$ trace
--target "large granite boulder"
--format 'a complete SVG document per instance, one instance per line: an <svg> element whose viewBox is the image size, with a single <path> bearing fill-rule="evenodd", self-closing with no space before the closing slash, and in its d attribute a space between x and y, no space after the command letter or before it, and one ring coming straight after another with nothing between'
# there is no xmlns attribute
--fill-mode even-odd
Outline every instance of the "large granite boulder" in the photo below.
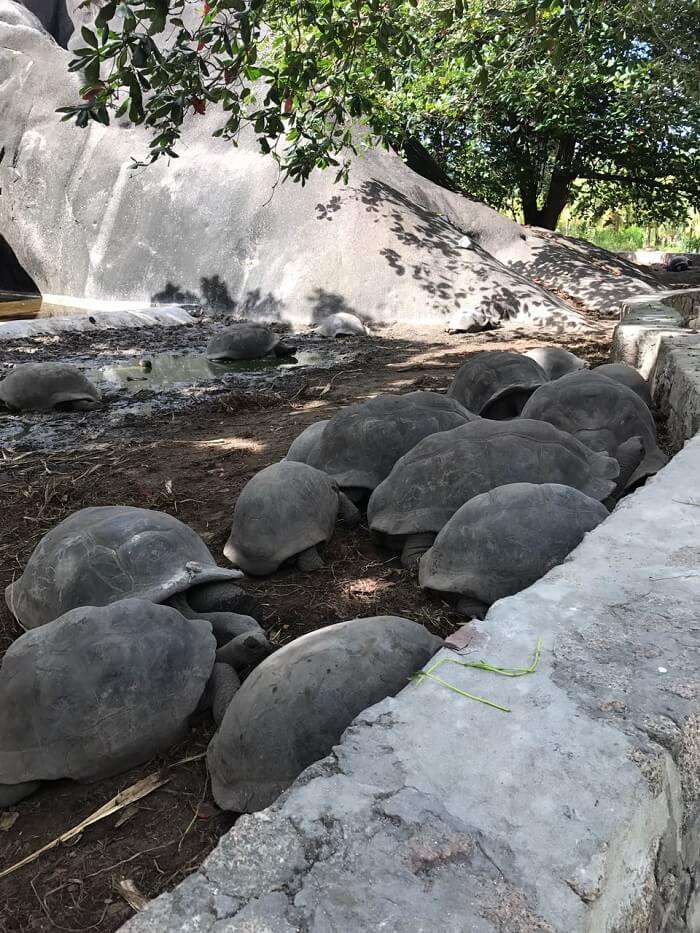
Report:
<svg viewBox="0 0 700 933"><path fill-rule="evenodd" d="M356 312L365 323L392 321L434 323L466 329L491 325L504 318L565 330L583 326L583 320L563 302L528 279L543 248L541 237L487 208L415 175L396 154L374 150L355 160L347 186L334 185L332 172L315 172L304 188L292 183L279 185L271 197L277 166L259 153L253 139L243 139L237 149L211 136L221 117L215 112L190 118L176 161L133 172L130 158L146 153L147 135L139 129L93 124L84 132L58 120L55 109L77 101L80 79L66 70L71 55L50 36L64 42L68 24L56 25L65 12L46 0L30 0L39 18L11 0L0 0L0 112L6 156L0 166L0 232L42 292L108 300L177 300L177 296L200 296L251 317L317 323L333 312ZM78 25L88 13L73 0L63 0L66 15ZM587 265L586 289L600 271ZM652 288L635 278L633 287ZM557 250L546 240L547 256Z"/></svg>

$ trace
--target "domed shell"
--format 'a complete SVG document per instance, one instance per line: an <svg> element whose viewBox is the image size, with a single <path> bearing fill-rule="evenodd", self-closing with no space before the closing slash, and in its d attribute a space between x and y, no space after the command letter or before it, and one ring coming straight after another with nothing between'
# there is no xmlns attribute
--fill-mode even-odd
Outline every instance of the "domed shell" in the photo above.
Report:
<svg viewBox="0 0 700 933"><path fill-rule="evenodd" d="M44 363L24 363L16 366L0 383L0 399L9 409L42 411L55 410L86 410L98 407L101 402L101 396L97 389L78 368L69 364L46 362Z"/></svg>
<svg viewBox="0 0 700 933"><path fill-rule="evenodd" d="M242 576L239 571L217 567L213 557L201 538L189 527L172 516L159 511L121 506L100 506L80 510L59 523L42 538L31 555L21 577L6 588L6 603L22 626L28 629L45 624L72 609L82 606L101 606L129 597L138 597L158 604L196 584Z"/></svg>
<svg viewBox="0 0 700 933"><path fill-rule="evenodd" d="M520 591L533 583L562 561L580 543L584 536L607 517L608 512L600 502L569 486L547 483L543 484L516 483L501 486L472 498L457 511L439 533L433 545L421 558L419 566L420 587L474 597L487 605Z"/></svg>
<svg viewBox="0 0 700 933"><path fill-rule="evenodd" d="M618 382L595 372L580 372L571 374L544 385L532 395L522 412L522 417L542 420L570 433L593 450L604 451L614 457L622 444L634 437L641 437L645 452L643 460L627 484L628 489L659 470L668 460L657 445L655 423L649 409L635 392Z"/></svg>
<svg viewBox="0 0 700 933"><path fill-rule="evenodd" d="M337 486L328 475L304 463L283 460L260 471L246 484L238 497L234 511L231 532L223 553L234 565L251 574L264 575L274 572L282 563L305 550L327 541L332 537L338 512L339 502Z"/></svg>
<svg viewBox="0 0 700 933"><path fill-rule="evenodd" d="M286 455L286 460L307 463L320 443L320 439L329 420L323 420L314 423L307 427L292 443Z"/></svg>
<svg viewBox="0 0 700 933"><path fill-rule="evenodd" d="M164 750L183 737L190 715L195 711L215 662L216 642L208 622L187 620L174 609L131 598L103 607L82 607L20 637L8 648L0 668L0 785L66 778L89 780L126 770Z"/></svg>
<svg viewBox="0 0 700 933"><path fill-rule="evenodd" d="M459 368L447 393L448 397L456 399L467 409L486 418L501 418L516 417L531 394L547 380L547 376L535 361L519 353L507 351L483 351L471 357Z"/></svg>
<svg viewBox="0 0 700 933"><path fill-rule="evenodd" d="M326 627L290 642L261 663L236 693L208 750L207 759L214 797L221 808L248 813L268 806L305 768L329 754L353 719L366 708L400 691L413 673L420 669L440 647L441 641L412 620L390 616L381 616L348 621Z"/></svg>
<svg viewBox="0 0 700 933"><path fill-rule="evenodd" d="M595 452L568 434L544 422L520 418L506 422L483 419L456 429L428 437L397 462L389 477L376 488L369 501L367 515L371 530L391 535L399 535L439 531L460 507L475 496L500 486L513 483L559 483L573 487L598 500L605 499L614 490L619 468L617 461L603 454Z"/></svg>
<svg viewBox="0 0 700 933"><path fill-rule="evenodd" d="M372 490L388 475L397 460L426 436L475 420L475 416L456 401L432 392L418 391L399 396L382 395L363 403L346 408L337 413L326 426L319 443L309 458L309 463L333 477L341 488L355 487Z"/></svg>
<svg viewBox="0 0 700 933"><path fill-rule="evenodd" d="M209 338L205 354L209 360L241 360L254 359L266 356L273 351L279 342L278 336L268 328L262 325L240 323L223 328Z"/></svg>
<svg viewBox="0 0 700 933"><path fill-rule="evenodd" d="M636 368L624 363L618 362L599 365L592 370L594 374L606 376L623 385L635 392L650 409L652 402L651 394L648 382L641 375Z"/></svg>
<svg viewBox="0 0 700 933"><path fill-rule="evenodd" d="M536 362L545 373L550 381L555 380L566 374L588 368L588 363L583 359L561 347L537 347L527 351L523 354Z"/></svg>
<svg viewBox="0 0 700 933"><path fill-rule="evenodd" d="M329 315L321 321L316 330L319 335L327 337L356 336L365 336L369 333L367 328L356 315L346 312L339 312Z"/></svg>

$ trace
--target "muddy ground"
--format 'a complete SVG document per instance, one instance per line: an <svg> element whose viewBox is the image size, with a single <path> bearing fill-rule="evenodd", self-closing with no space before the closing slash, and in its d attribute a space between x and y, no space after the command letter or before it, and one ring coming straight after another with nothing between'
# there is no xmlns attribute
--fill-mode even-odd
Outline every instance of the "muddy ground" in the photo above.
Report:
<svg viewBox="0 0 700 933"><path fill-rule="evenodd" d="M252 474L283 456L294 437L310 423L331 416L338 408L382 392L404 392L419 388L443 391L466 356L481 349L522 349L543 344L561 344L595 364L606 361L614 322L594 318L590 335L553 338L548 334L505 329L474 336L389 329L372 338L354 338L332 346L323 367L303 367L257 380L242 379L170 390L144 410L130 390L112 395L104 411L66 416L37 416L26 431L12 432L13 416L5 416L0 425L4 445L0 467L1 536L0 543L0 583L3 587L19 574L36 542L52 526L78 508L100 504L134 505L169 511L198 530L220 562L236 495ZM87 829L77 840L56 849L0 881L0 932L115 930L134 912L117 888L125 878L148 900L176 884L197 867L236 816L220 812L212 800L203 759L177 763L203 753L214 726L204 715L192 723L189 739L166 755L126 774L88 786L59 781L0 815L0 872L69 828L138 779L164 767L170 782L125 811ZM359 616L394 613L420 621L439 635L448 635L460 621L449 605L420 591L413 576L375 545L364 526L350 532L340 527L325 552L326 568L309 575L290 568L265 579L243 581L264 605L263 624L275 646L321 626ZM207 324L188 328L147 329L25 341L2 347L2 363L31 359L141 358L172 348L199 350L205 341ZM3 603L0 609L0 654L21 632Z"/></svg>

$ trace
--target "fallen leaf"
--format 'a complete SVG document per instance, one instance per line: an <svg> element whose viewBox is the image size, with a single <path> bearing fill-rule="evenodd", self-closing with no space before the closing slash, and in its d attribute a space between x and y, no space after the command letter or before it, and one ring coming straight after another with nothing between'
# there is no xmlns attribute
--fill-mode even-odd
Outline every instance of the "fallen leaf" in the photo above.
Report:
<svg viewBox="0 0 700 933"><path fill-rule="evenodd" d="M114 890L137 912L143 909L149 903L148 899L138 890L132 880L124 878L125 879L114 879L113 884Z"/></svg>
<svg viewBox="0 0 700 933"><path fill-rule="evenodd" d="M7 810L0 813L0 830L7 831L13 827L19 816L19 812Z"/></svg>

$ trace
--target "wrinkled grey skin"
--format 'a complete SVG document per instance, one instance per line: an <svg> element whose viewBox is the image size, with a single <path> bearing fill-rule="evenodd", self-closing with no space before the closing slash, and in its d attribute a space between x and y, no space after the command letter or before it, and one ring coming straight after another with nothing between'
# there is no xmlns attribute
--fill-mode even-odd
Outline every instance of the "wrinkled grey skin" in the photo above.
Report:
<svg viewBox="0 0 700 933"><path fill-rule="evenodd" d="M243 575L238 571L217 567L213 557L201 538L188 526L166 513L123 506L102 506L80 510L57 525L42 538L31 555L22 576L6 588L6 603L26 630L40 626L77 607L88 605L98 606L133 597L160 603L169 602L188 618L205 617L210 621L220 645L245 632L258 632L262 657L269 652L269 646L256 621L236 611L248 605L245 594L229 582ZM196 600L189 604L186 593L195 588ZM211 600L207 600L207 583L210 587ZM241 661L241 669L249 663Z"/></svg>
<svg viewBox="0 0 700 933"><path fill-rule="evenodd" d="M322 435L319 444L309 457L309 463L329 474L343 489L357 491L371 491L389 474L396 461L425 437L436 432L448 430L473 420L475 416L456 401L432 392L416 391L401 396L381 395L364 403L347 407L331 418Z"/></svg>
<svg viewBox="0 0 700 933"><path fill-rule="evenodd" d="M0 383L0 399L9 409L33 411L68 410L82 411L98 408L101 404L101 396L97 389L77 367L62 363L42 362L18 364Z"/></svg>
<svg viewBox="0 0 700 933"><path fill-rule="evenodd" d="M650 409L652 402L650 389L648 383L634 367L624 363L613 363L603 364L594 368L592 372L598 375L604 375L625 386L635 392Z"/></svg>
<svg viewBox="0 0 700 933"><path fill-rule="evenodd" d="M448 397L455 399L470 411L487 418L502 419L517 417L529 396L547 380L547 376L535 361L515 352L507 351L483 351L472 356L459 368L447 393Z"/></svg>
<svg viewBox="0 0 700 933"><path fill-rule="evenodd" d="M421 668L439 648L442 642L415 622L398 617L382 616L348 621L323 628L287 644L261 664L235 695L208 750L207 759L214 797L221 808L250 813L268 806L308 766L327 755L358 713L405 687L411 674Z"/></svg>
<svg viewBox="0 0 700 933"><path fill-rule="evenodd" d="M214 665L216 644L210 625L205 620L187 621L174 609L143 600L128 599L102 607L81 607L21 636L8 648L0 668L0 786L59 779L93 780L134 767L180 740L205 690Z"/></svg>
<svg viewBox="0 0 700 933"><path fill-rule="evenodd" d="M598 501L569 486L551 483L540 484L517 483L501 486L472 498L457 511L438 534L434 544L422 557L419 566L420 587L443 592L456 593L488 606L499 599L516 593L530 585L562 561L581 541L586 533L594 528L608 516L607 509Z"/></svg>
<svg viewBox="0 0 700 933"><path fill-rule="evenodd" d="M523 354L536 362L545 373L550 381L558 379L562 376L588 367L587 361L560 347L539 347L528 350Z"/></svg>
<svg viewBox="0 0 700 933"><path fill-rule="evenodd" d="M571 374L544 385L533 394L523 410L522 417L542 420L570 433L593 450L604 451L620 460L621 473L628 473L624 489L619 489L618 493L628 490L659 470L667 462L667 458L657 446L655 423L649 409L635 392L618 382L596 372L580 372ZM639 465L630 464L629 448L635 438L640 438L645 451Z"/></svg>
<svg viewBox="0 0 700 933"><path fill-rule="evenodd" d="M328 475L304 463L283 460L262 470L247 483L239 495L234 511L231 532L223 553L229 561L246 572L255 575L265 575L273 572L285 561L296 557L301 570L312 570L323 565L315 550L316 546L331 540L339 510L346 523L355 524L359 518L357 510Z"/></svg>
<svg viewBox="0 0 700 933"><path fill-rule="evenodd" d="M232 325L221 329L209 339L205 353L206 357L211 360L244 360L261 358L273 353L278 356L285 356L292 355L297 348L282 341L273 331L262 325L241 323Z"/></svg>
<svg viewBox="0 0 700 933"><path fill-rule="evenodd" d="M286 460L307 463L320 443L320 438L329 420L322 420L310 425L293 441L286 455Z"/></svg>
<svg viewBox="0 0 700 933"><path fill-rule="evenodd" d="M574 487L594 499L603 500L614 490L619 467L615 459L593 451L570 435L544 422L521 418L506 422L482 419L451 431L433 435L425 439L398 461L388 478L376 488L369 501L367 515L371 531L390 536L409 536L439 531L463 505L475 496L503 485L514 483L558 483Z"/></svg>
<svg viewBox="0 0 700 933"><path fill-rule="evenodd" d="M360 319L355 315L345 312L339 312L328 316L316 327L316 332L321 336L328 337L357 336L366 336L369 332Z"/></svg>

